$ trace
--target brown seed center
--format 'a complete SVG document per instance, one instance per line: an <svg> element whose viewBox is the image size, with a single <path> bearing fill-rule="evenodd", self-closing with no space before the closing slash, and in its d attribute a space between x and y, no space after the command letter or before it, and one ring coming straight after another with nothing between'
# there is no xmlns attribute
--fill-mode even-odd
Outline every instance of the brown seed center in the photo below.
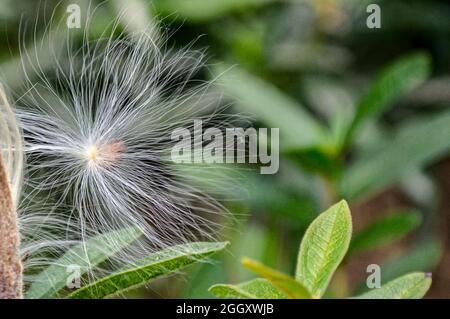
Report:
<svg viewBox="0 0 450 319"><path fill-rule="evenodd" d="M121 155L126 152L126 148L123 142L119 141L113 141L113 142L100 146L93 145L87 149L86 154L87 159L92 163L112 163L116 162Z"/></svg>

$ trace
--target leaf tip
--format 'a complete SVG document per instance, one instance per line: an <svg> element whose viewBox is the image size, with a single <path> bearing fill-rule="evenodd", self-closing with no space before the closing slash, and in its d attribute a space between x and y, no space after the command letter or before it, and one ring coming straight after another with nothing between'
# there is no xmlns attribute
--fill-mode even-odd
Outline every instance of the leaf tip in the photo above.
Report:
<svg viewBox="0 0 450 319"><path fill-rule="evenodd" d="M346 215L349 220L351 221L352 219L350 207L348 203L345 199L342 199L336 204L335 205L336 208L345 215Z"/></svg>
<svg viewBox="0 0 450 319"><path fill-rule="evenodd" d="M247 257L242 257L241 260L241 264L246 267L250 266L254 264L254 261L251 259Z"/></svg>
<svg viewBox="0 0 450 319"><path fill-rule="evenodd" d="M221 286L221 284L215 284L213 285L208 288L208 292L210 292L214 294L214 292L216 289L216 288Z"/></svg>
<svg viewBox="0 0 450 319"><path fill-rule="evenodd" d="M349 206L347 201L345 199L341 199L337 204L338 205L341 207L343 207L349 210Z"/></svg>

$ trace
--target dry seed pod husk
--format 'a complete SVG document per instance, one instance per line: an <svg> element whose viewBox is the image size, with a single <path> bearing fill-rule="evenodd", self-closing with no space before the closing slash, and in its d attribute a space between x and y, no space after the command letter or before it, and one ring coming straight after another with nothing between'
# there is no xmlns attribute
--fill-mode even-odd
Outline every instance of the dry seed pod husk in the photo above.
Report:
<svg viewBox="0 0 450 319"><path fill-rule="evenodd" d="M20 239L16 208L18 202L22 179L23 155L21 134L13 111L7 99L2 86L0 84L0 299L13 298L22 298L22 266L19 249L20 249Z"/></svg>
<svg viewBox="0 0 450 319"><path fill-rule="evenodd" d="M8 180L2 158L0 156L0 299L13 299L22 298L22 267L19 250L20 242L19 232L17 222L17 217L12 198Z"/></svg>

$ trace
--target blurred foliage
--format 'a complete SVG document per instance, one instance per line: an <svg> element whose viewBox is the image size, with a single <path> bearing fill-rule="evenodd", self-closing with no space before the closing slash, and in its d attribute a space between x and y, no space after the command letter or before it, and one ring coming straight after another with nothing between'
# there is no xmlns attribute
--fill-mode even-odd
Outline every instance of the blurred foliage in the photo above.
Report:
<svg viewBox="0 0 450 319"><path fill-rule="evenodd" d="M168 46L206 48L210 65L200 77L215 81L215 89L224 93L223 104L230 103L234 112L251 117L254 127L280 127L281 147L280 172L273 176L257 175L256 167L232 168L219 174L235 181L236 187L222 192L226 203L236 217L236 225L224 231L223 237L231 242L229 250L218 254L212 262L193 266L180 294L185 297L212 297L206 289L218 282L244 283L226 293L252 294L255 286L263 287L264 295L273 294L272 284L262 280L250 281L253 273L243 270L236 261L245 255L288 273L292 273L296 263L298 243L307 227L318 213L341 198L347 199L351 206L371 205L395 186L406 199L394 203L394 213L386 217L383 205L376 217L361 209L356 209L354 219L363 221L350 246L351 258L357 259L366 250L378 249L390 256L382 266L383 282L412 271L433 271L447 248L438 227L441 216L438 212L442 190L437 182L436 165L448 158L450 146L450 75L450 4L443 0L378 0L382 13L382 28L369 30L366 26L366 5L374 1L348 0L132 0L121 20L124 29L140 27L133 18L137 14L143 23L158 23L169 31ZM90 5L95 8L101 1L54 1L0 0L0 31L3 40L0 46L0 76L7 88L17 88L24 80L18 59L20 42L45 58L47 53L33 46L33 39L45 32L45 18L53 14L64 18L66 3L79 3L84 13ZM99 37L125 7L111 0L98 7L90 32L92 38ZM364 290L357 281L349 283L349 292ZM403 244L391 251L393 244L414 230ZM36 24L26 22L37 15L39 19ZM330 286L340 284L338 278Z"/></svg>

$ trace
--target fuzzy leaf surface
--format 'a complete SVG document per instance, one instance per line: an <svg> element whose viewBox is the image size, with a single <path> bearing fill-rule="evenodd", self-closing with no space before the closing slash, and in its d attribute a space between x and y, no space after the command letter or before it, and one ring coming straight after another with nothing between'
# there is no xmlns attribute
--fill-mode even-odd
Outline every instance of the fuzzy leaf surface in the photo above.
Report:
<svg viewBox="0 0 450 319"><path fill-rule="evenodd" d="M288 297L267 279L258 278L253 280L236 285L224 284L219 284L211 286L209 290L214 295L219 298L228 299L285 299Z"/></svg>
<svg viewBox="0 0 450 319"><path fill-rule="evenodd" d="M344 200L331 207L316 218L307 229L301 243L298 257L296 275L296 280L304 284L314 298L320 298L324 293L335 271L343 259L348 249L352 232L352 223L349 206Z"/></svg>
<svg viewBox="0 0 450 319"><path fill-rule="evenodd" d="M67 285L68 278L73 274L68 270L73 264L80 270L79 275L85 274L93 267L104 261L115 254L122 249L130 244L135 240L142 235L142 231L136 227L133 227L97 236L87 241L84 245L80 244L73 247L54 263L39 274L25 294L25 298L33 299L40 298L52 298L62 289Z"/></svg>
<svg viewBox="0 0 450 319"><path fill-rule="evenodd" d="M197 242L195 243L186 244L171 247L150 255L137 262L134 266L127 267L121 271L79 289L68 296L69 299L78 299L103 298L120 293L132 288L142 285L155 278L166 275L190 265L213 254L225 248L228 243L224 242Z"/></svg>
<svg viewBox="0 0 450 319"><path fill-rule="evenodd" d="M423 297L431 286L432 280L430 275L422 272L408 274L393 280L384 285L380 288L376 288L356 298L363 299L419 299Z"/></svg>

